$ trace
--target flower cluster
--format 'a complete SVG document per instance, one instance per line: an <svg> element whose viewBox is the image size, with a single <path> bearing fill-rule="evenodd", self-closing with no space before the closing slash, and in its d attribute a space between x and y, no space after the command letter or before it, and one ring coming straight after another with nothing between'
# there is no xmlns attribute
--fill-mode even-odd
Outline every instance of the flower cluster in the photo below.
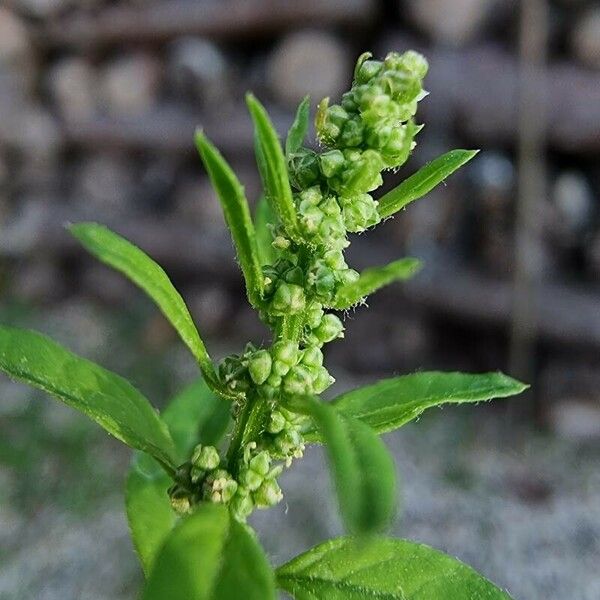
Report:
<svg viewBox="0 0 600 600"><path fill-rule="evenodd" d="M190 460L179 468L175 483L169 490L172 506L178 513L183 514L190 512L195 504L202 501L228 505L235 517L243 522L255 508L267 508L280 502L283 497L276 478L284 468L280 465L271 467L273 458L267 450L257 451L256 442L251 442L244 450L242 462L237 480L224 468L216 447L199 445L195 447Z"/></svg>
<svg viewBox="0 0 600 600"><path fill-rule="evenodd" d="M316 120L317 135L324 147L320 153L302 146L287 156L289 177L292 187L299 239L291 240L282 224L271 226L275 259L263 267L264 289L259 308L262 320L276 333L274 343L268 348L257 348L249 343L242 353L226 357L219 366L220 383L241 400L233 405L236 419L248 402L263 405L263 422L256 437L239 449L240 459L234 468L235 478L226 469L215 447L197 446L189 463L183 466L178 480L171 490L171 499L176 509L185 511L195 502L202 500L228 504L236 517L243 521L253 509L277 504L283 496L275 478L304 451L303 429L306 418L283 409L281 399L321 393L335 381L323 365L322 345L344 336L344 327L338 316L325 310L335 305L335 299L340 288L354 283L360 275L345 262L344 251L349 245L348 234L361 232L381 221L377 203L369 193L382 184L382 170L398 167L407 160L420 127L413 122L418 102L425 95L421 83L428 67L425 59L414 51L401 54L391 53L382 61L370 60L370 55L363 55L356 65L354 83L338 104L329 106L327 98L319 104ZM280 336L281 324L289 318L297 318L300 324L298 334L292 339ZM273 467L272 461L282 461Z"/></svg>

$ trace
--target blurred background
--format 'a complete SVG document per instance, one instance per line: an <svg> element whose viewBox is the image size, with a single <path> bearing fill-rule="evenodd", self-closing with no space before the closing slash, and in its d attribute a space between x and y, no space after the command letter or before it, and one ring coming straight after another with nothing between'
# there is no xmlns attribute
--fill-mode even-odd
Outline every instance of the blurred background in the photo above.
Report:
<svg viewBox="0 0 600 600"><path fill-rule="evenodd" d="M247 306L222 214L192 145L194 127L201 125L235 167L252 202L259 194L249 120L242 97L249 88L266 103L282 136L302 95L338 97L349 85L355 58L366 49L381 57L391 50L419 49L431 64L419 117L426 125L412 159L385 183L389 188L432 158L454 147L481 148L480 156L423 200L352 244L350 262L358 269L410 254L425 260L423 272L408 285L396 285L371 297L369 312L362 308L347 316L347 339L330 346L328 359L339 390L381 377L419 369L504 370L533 384L530 394L487 406L438 409L386 439L396 456L402 483L402 513L394 533L434 545L474 565L520 600L600 599L600 262L600 4L590 0L82 0L3 0L0 4L0 322L41 330L78 352L130 378L158 407L196 375L192 361L156 309L134 287L81 251L63 228L66 222L102 221L139 245L164 266L185 297L214 357L238 350L248 340L265 342L265 331ZM121 494L129 453L78 414L1 376L0 381L0 599L134 599L142 574L128 538ZM326 468L319 449L313 449L283 479L286 503L253 519L275 563L341 531L332 505Z"/></svg>

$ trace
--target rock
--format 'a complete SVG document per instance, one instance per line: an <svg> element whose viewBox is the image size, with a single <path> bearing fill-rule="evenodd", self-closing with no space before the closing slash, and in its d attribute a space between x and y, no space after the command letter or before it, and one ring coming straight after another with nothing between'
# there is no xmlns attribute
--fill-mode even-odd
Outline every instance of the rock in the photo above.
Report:
<svg viewBox="0 0 600 600"><path fill-rule="evenodd" d="M600 281L600 232L598 232L586 248L586 256L587 268L596 281Z"/></svg>
<svg viewBox="0 0 600 600"><path fill-rule="evenodd" d="M16 9L25 15L44 19L52 17L62 12L71 5L74 4L73 0L13 0Z"/></svg>
<svg viewBox="0 0 600 600"><path fill-rule="evenodd" d="M558 176L552 188L552 198L557 210L556 224L560 229L558 233L563 240L569 243L581 243L581 234L587 230L593 215L595 200L593 191L588 181L584 175L575 171L565 171Z"/></svg>
<svg viewBox="0 0 600 600"><path fill-rule="evenodd" d="M173 208L173 191L175 186L179 164L174 160L166 156L154 158L143 168L139 181L136 182L136 188L133 201L145 214L150 213L163 213L170 212Z"/></svg>
<svg viewBox="0 0 600 600"><path fill-rule="evenodd" d="M3 119L0 123L0 138L6 145L15 149L24 155L26 159L41 163L47 163L54 160L62 144L60 129L56 120L48 111L40 106L34 104L21 107L12 114L12 118L7 121Z"/></svg>
<svg viewBox="0 0 600 600"><path fill-rule="evenodd" d="M571 33L571 47L576 57L583 63L595 69L600 69L600 9L597 5L585 12L575 24Z"/></svg>
<svg viewBox="0 0 600 600"><path fill-rule="evenodd" d="M25 25L16 15L6 8L0 8L0 66L14 66L18 67L25 63L29 63L31 59L32 48L27 29Z"/></svg>
<svg viewBox="0 0 600 600"><path fill-rule="evenodd" d="M194 101L200 101L207 105L215 105L227 100L230 90L230 76L226 57L216 45L209 41L202 38L192 37L188 37L176 40L170 48L167 71L171 86L179 98L186 97Z"/></svg>
<svg viewBox="0 0 600 600"><path fill-rule="evenodd" d="M38 305L42 303L47 303L58 300L64 296L66 290L64 277L51 257L41 257L33 261L27 261L16 271L11 286L11 291L18 300L26 303Z"/></svg>
<svg viewBox="0 0 600 600"><path fill-rule="evenodd" d="M186 292L185 296L188 300L188 304L195 321L202 332L208 335L218 334L221 328L232 311L232 303L230 295L224 288L215 286L207 288L203 285Z"/></svg>
<svg viewBox="0 0 600 600"><path fill-rule="evenodd" d="M134 168L129 158L118 153L100 153L92 155L85 159L78 171L74 189L74 196L77 200L78 208L82 209L84 218L99 218L103 215L110 215L114 217L119 214L125 214L129 212L135 191L135 183L133 173Z"/></svg>
<svg viewBox="0 0 600 600"><path fill-rule="evenodd" d="M60 115L67 119L74 120L82 120L93 117L96 111L98 90L96 74L92 66L87 60L77 57L67 57L58 61L51 66L46 77L46 83L51 97Z"/></svg>
<svg viewBox="0 0 600 600"><path fill-rule="evenodd" d="M557 403L551 408L550 415L550 422L553 430L560 436L566 439L577 442L597 440L600 439L600 404L598 401L594 402L588 402L577 399L567 399Z"/></svg>
<svg viewBox="0 0 600 600"><path fill-rule="evenodd" d="M19 198L19 211L5 222L0 224L0 254L12 257L17 257L30 252L36 248L40 237L50 220L53 199L25 198Z"/></svg>
<svg viewBox="0 0 600 600"><path fill-rule="evenodd" d="M408 0L404 3L410 16L415 24L436 42L456 46L462 45L477 37L481 32L495 7L499 6L496 0Z"/></svg>
<svg viewBox="0 0 600 600"><path fill-rule="evenodd" d="M110 114L128 116L148 112L156 103L161 80L161 64L149 54L137 53L118 57L105 66L100 79L100 85L102 100L102 108Z"/></svg>
<svg viewBox="0 0 600 600"><path fill-rule="evenodd" d="M348 52L344 45L337 37L322 31L304 30L287 35L277 46L270 58L267 67L267 78L270 89L276 99L290 107L294 107L308 93L315 103L327 95L335 99L345 88L351 75Z"/></svg>

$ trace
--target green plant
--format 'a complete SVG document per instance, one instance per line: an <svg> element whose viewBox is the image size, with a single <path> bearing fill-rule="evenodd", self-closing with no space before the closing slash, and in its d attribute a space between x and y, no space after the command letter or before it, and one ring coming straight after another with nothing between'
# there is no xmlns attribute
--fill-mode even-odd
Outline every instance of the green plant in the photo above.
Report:
<svg viewBox="0 0 600 600"><path fill-rule="evenodd" d="M499 373L475 374L424 372L388 379L323 402L318 397L334 380L323 365L322 346L343 336L344 324L334 312L353 308L382 286L411 277L420 267L418 259L406 258L357 273L344 260L349 234L367 230L425 194L474 156L476 151L454 150L430 163L377 201L369 194L382 184L382 171L399 168L408 159L420 128L414 120L428 64L420 54L407 52L376 61L367 53L358 59L351 88L336 106L322 100L316 113L316 129L323 151L303 147L309 120L309 99L301 102L283 150L265 109L251 94L246 98L255 129L255 150L264 190L253 220L242 185L217 150L200 130L195 137L198 149L223 208L246 285L248 299L273 334L270 348L258 348L249 343L240 354L226 357L216 369L182 299L163 270L138 248L100 225L88 223L70 227L71 232L95 257L129 277L154 300L196 359L203 378L179 395L160 416L140 392L119 376L74 355L38 333L2 327L0 331L0 367L12 377L38 387L91 417L111 434L137 451L127 480L126 505L132 536L147 578L143 599L274 599L277 585L299 599L426 599L509 598L467 566L424 545L382 537L394 515L396 490L392 460L378 435L402 426L430 407L446 403L476 402L520 393L526 386ZM327 541L273 571L246 521L253 510L270 507L283 499L277 476L302 454L306 443L325 443L347 537Z"/></svg>

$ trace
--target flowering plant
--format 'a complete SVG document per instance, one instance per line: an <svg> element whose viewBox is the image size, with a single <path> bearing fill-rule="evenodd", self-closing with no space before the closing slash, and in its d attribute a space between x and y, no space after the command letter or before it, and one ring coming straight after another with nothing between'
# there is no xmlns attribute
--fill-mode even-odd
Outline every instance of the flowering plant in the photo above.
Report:
<svg viewBox="0 0 600 600"><path fill-rule="evenodd" d="M405 425L430 407L446 403L476 402L520 393L526 386L499 373L475 374L423 372L387 379L324 402L318 397L335 381L323 363L323 346L344 336L343 311L363 303L367 296L387 284L409 278L421 267L418 259L406 258L358 273L347 264L344 253L350 242L349 234L366 231L425 194L475 155L476 151L454 150L436 159L376 201L371 194L382 184L382 173L406 163L421 127L414 120L419 101L427 95L421 84L429 66L420 53L391 53L381 62L367 53L358 58L351 89L333 106L326 98L318 105L315 124L320 150L303 146L309 123L309 99L302 101L283 148L263 106L251 94L246 98L255 129L255 150L264 190L253 219L244 191L232 170L201 130L196 133L197 148L223 208L246 285L248 299L272 334L269 347L248 346L214 365L183 300L162 269L136 246L100 225L87 223L70 226L71 233L97 258L129 277L153 299L195 357L203 377L176 398L160 416L138 390L119 376L73 354L38 333L0 327L0 367L10 376L36 386L91 417L111 434L137 451L127 479L126 506L131 531L146 577L143 599L192 599L275 598L277 586L298 599L328 598L453 599L509 597L465 565L424 545L382 536L395 514L396 492L393 461L378 435ZM247 519L255 509L269 508L283 500L277 477L299 457L308 443L325 444L347 536L321 544L275 570L269 564Z"/></svg>

